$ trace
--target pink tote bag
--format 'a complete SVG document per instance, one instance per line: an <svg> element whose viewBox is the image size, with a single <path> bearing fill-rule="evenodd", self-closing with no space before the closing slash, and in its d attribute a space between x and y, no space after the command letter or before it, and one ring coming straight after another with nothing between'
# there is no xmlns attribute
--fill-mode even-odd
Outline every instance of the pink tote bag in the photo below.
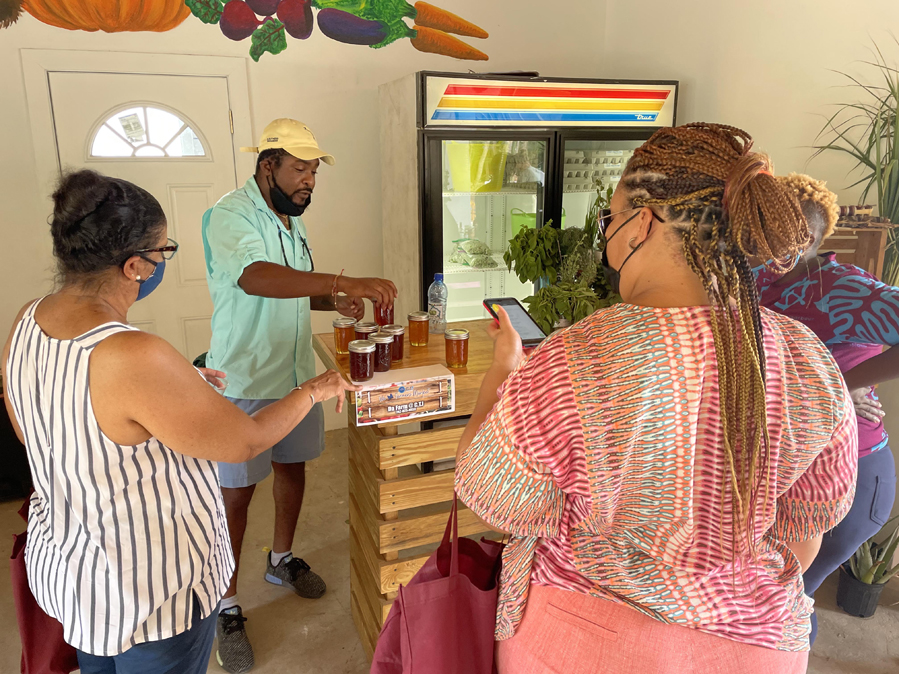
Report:
<svg viewBox="0 0 899 674"><path fill-rule="evenodd" d="M458 536L457 504L455 499L441 545L405 587L401 586L381 633L373 660L370 674L494 674L494 638L499 578L501 569L503 543L483 539L479 542Z"/></svg>

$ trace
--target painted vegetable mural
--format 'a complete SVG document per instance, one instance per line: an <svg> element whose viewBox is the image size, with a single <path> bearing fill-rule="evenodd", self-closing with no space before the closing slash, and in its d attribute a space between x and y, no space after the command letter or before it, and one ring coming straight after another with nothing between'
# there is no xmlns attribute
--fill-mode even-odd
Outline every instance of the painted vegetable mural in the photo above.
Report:
<svg viewBox="0 0 899 674"><path fill-rule="evenodd" d="M115 32L130 31L168 31L181 24L191 13L206 24L217 24L225 37L234 41L251 40L249 55L257 62L264 53L278 54L287 48L287 36L300 40L310 38L316 23L326 37L347 44L379 49L406 38L416 50L466 60L488 60L487 54L458 37L485 39L490 35L482 28L448 11L427 2L418 1L411 4L405 0L0 0L0 29L13 25L24 11L46 24L71 30Z"/></svg>
<svg viewBox="0 0 899 674"><path fill-rule="evenodd" d="M164 32L172 29L181 24L190 14L183 0L154 0L150 2L138 0L0 0L0 27L7 27L16 21L24 9L37 20L49 25L70 30L114 32L141 31Z"/></svg>
<svg viewBox="0 0 899 674"><path fill-rule="evenodd" d="M218 24L223 34L230 39L238 41L251 38L250 56L256 61L265 53L277 54L287 48L287 35L297 39L306 39L312 34L316 21L322 34L335 41L379 49L402 39L409 39L412 46L421 51L467 60L488 60L488 55L453 35L485 39L489 34L478 26L430 3L420 1L411 4L405 0L226 0L186 0L186 5L195 16L207 24ZM313 9L319 10L313 18Z"/></svg>

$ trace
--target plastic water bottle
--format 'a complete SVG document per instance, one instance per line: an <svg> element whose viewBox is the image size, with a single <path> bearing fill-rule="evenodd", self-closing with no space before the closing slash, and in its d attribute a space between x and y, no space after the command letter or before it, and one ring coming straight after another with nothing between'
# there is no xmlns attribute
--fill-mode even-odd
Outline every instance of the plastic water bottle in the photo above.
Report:
<svg viewBox="0 0 899 674"><path fill-rule="evenodd" d="M446 316L448 293L447 286L443 283L443 273L436 273L434 282L429 286L428 293L429 331L432 334L444 334L446 330Z"/></svg>

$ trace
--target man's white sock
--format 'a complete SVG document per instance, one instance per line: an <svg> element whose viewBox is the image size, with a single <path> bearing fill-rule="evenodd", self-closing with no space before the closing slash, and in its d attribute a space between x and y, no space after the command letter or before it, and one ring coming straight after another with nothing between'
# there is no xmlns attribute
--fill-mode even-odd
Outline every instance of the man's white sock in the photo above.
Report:
<svg viewBox="0 0 899 674"><path fill-rule="evenodd" d="M280 564L282 560L286 558L292 554L291 551L281 553L277 553L271 550L270 556L271 562L274 567L276 567Z"/></svg>
<svg viewBox="0 0 899 674"><path fill-rule="evenodd" d="M234 596L222 599L220 603L220 613L237 607L239 606L238 596L236 593Z"/></svg>

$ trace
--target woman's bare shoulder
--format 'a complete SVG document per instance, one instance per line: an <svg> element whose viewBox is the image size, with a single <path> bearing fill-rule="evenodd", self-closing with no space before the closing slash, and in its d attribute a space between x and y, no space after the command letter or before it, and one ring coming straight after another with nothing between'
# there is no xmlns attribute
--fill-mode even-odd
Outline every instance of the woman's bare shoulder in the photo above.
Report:
<svg viewBox="0 0 899 674"><path fill-rule="evenodd" d="M107 337L96 346L91 357L92 374L98 367L118 372L141 372L146 373L147 369L160 368L164 369L186 361L183 356L161 337L138 330L123 330Z"/></svg>

